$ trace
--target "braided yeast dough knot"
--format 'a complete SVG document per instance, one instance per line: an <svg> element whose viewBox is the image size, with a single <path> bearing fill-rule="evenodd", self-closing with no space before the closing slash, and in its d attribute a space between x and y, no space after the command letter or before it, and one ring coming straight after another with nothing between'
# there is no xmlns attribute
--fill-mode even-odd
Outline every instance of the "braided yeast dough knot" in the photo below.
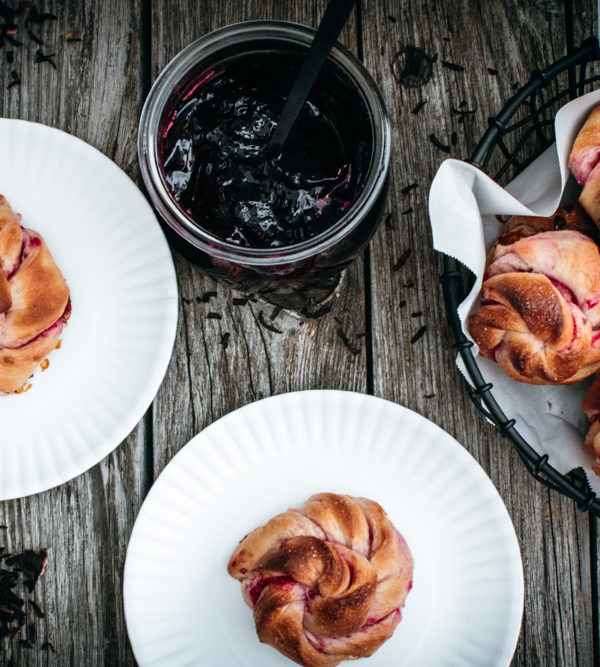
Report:
<svg viewBox="0 0 600 667"><path fill-rule="evenodd" d="M20 216L14 213L4 197L0 194L0 392L10 393L20 389L41 361L56 347L63 325L67 321L70 310L69 289L42 237L37 233L20 225Z"/></svg>
<svg viewBox="0 0 600 667"><path fill-rule="evenodd" d="M494 360L514 379L531 384L565 384L577 381L595 372L600 366L600 254L596 245L590 238L576 231L564 230L536 234L509 245L496 245L491 251L482 288L482 305L469 319L469 329L482 354Z"/></svg>
<svg viewBox="0 0 600 667"><path fill-rule="evenodd" d="M228 574L241 581L244 600L253 610L258 638L298 663L315 667L336 665L345 659L369 656L392 635L401 618L401 608L412 585L413 559L407 544L388 519L383 509L371 500L327 493L312 496L300 509L292 509L275 517L245 537L232 555L228 565Z"/></svg>
<svg viewBox="0 0 600 667"><path fill-rule="evenodd" d="M569 158L569 167L582 189L579 200L581 204L595 222L600 225L600 106L596 106L592 111L575 139Z"/></svg>

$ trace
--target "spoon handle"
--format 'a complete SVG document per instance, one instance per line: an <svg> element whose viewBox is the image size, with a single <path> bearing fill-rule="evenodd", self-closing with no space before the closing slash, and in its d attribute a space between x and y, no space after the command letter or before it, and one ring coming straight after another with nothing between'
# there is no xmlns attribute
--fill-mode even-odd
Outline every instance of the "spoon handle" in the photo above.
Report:
<svg viewBox="0 0 600 667"><path fill-rule="evenodd" d="M324 62L347 20L356 0L330 0L325 11L309 50L293 85L277 125L270 140L268 148L269 153L275 155L280 152L303 105L321 69Z"/></svg>

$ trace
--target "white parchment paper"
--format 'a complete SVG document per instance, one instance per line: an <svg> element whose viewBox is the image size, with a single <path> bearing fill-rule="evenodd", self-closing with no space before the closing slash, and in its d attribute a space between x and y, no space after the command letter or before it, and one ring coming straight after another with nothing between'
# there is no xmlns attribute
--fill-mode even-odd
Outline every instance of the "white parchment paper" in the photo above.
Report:
<svg viewBox="0 0 600 667"><path fill-rule="evenodd" d="M456 258L475 274L476 280L471 292L459 306L458 311L465 335L470 338L465 322L470 312L478 303L487 251L502 232L502 224L497 221L496 215L525 215L550 216L561 202L574 199L577 186L568 169L568 156L576 136L592 109L600 102L600 89L570 102L561 108L555 118L556 142L504 189L481 171L464 162L450 159L442 163L431 186L429 197L429 210L435 249ZM492 361L478 356L478 363L486 380L494 384L493 394L507 416L516 419L518 432L541 454L548 454L552 465L563 474L578 466L584 467L593 491L600 495L600 478L590 469L594 458L583 449L583 437L587 429L587 420L581 409L582 398L591 383L591 379L569 386L533 386L514 381ZM459 356L456 363L468 379Z"/></svg>

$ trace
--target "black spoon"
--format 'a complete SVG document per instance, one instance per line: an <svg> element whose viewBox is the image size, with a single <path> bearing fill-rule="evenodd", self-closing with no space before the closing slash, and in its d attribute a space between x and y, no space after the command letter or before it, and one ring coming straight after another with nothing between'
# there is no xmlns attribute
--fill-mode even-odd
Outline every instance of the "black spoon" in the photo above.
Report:
<svg viewBox="0 0 600 667"><path fill-rule="evenodd" d="M329 53L347 20L356 0L330 0L325 11L309 50L293 85L277 125L270 139L267 151L268 155L276 155L280 154L299 113Z"/></svg>

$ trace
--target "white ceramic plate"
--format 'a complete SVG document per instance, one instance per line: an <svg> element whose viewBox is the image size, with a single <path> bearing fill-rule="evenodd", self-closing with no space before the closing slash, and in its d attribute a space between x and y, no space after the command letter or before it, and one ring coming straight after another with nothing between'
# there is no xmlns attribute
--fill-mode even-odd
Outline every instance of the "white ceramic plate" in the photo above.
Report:
<svg viewBox="0 0 600 667"><path fill-rule="evenodd" d="M452 437L424 418L396 404L365 395L338 391L312 391L279 395L245 406L212 424L188 443L166 467L149 493L132 532L125 568L124 597L127 628L139 665L282 666L293 664L269 646L258 643L250 610L243 601L240 584L227 574L226 563L241 537L282 510L300 505L313 493L327 491L367 497L379 502L407 541L415 558L414 585L395 634L364 665L398 667L509 665L518 638L523 606L523 580L520 553L514 530L501 498L479 465Z"/></svg>
<svg viewBox="0 0 600 667"><path fill-rule="evenodd" d="M153 399L166 370L172 350L177 322L177 286L170 250L149 204L129 177L102 153L80 140L59 130L20 120L0 119L0 146L6 159L0 160L0 189L15 211L22 214L22 224L42 233L71 290L72 315L62 334L62 347L49 355L49 369L35 373L28 392L17 395L0 395L0 500L28 495L56 486L87 470L114 449L136 425Z"/></svg>

